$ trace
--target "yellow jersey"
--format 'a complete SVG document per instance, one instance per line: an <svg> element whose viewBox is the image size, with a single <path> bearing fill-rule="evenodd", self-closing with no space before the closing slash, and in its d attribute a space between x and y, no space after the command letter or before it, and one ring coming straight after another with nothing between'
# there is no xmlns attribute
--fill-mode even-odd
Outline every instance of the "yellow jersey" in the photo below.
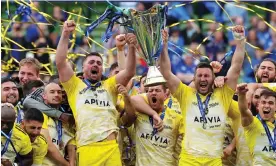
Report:
<svg viewBox="0 0 276 166"><path fill-rule="evenodd" d="M214 89L210 98L208 106L209 110L204 120L201 114L198 105L196 94L197 93L196 89L189 87L182 83L180 83L178 87L173 96L179 101L182 112L184 123L185 129L184 133L185 133L184 139L182 142L182 148L181 157L185 158L189 156L211 158L222 158L224 135L226 118L229 113L229 109L234 92L226 83L223 87ZM206 97L200 94L201 101L205 101ZM203 126L204 121L205 125Z"/></svg>
<svg viewBox="0 0 276 166"><path fill-rule="evenodd" d="M112 77L100 82L100 86L95 90L88 89L87 85L79 78L74 75L66 82L62 83L68 97L69 104L72 110L75 119L76 125L76 138L77 146L79 147L83 146L106 139L110 134L114 132L118 132L117 119L118 113L115 107L117 100L117 96L116 81L115 76Z"/></svg>
<svg viewBox="0 0 276 166"><path fill-rule="evenodd" d="M17 124L16 123L12 130L11 140L13 144L16 151L15 153L13 148L10 142L8 145L7 150L3 155L2 158L4 159L8 159L12 162L10 163L14 163L14 162L16 155L16 152L20 155L26 155L32 151L32 147L30 139L27 133ZM6 137L5 137L1 135L1 150L3 149L7 140Z"/></svg>
<svg viewBox="0 0 276 166"><path fill-rule="evenodd" d="M48 146L46 138L42 135L39 135L32 144L33 152L33 164L36 165L40 165L42 164L45 157L48 151Z"/></svg>
<svg viewBox="0 0 276 166"><path fill-rule="evenodd" d="M263 87L264 86L270 89L271 89L271 90L276 92L276 83L263 83Z"/></svg>
<svg viewBox="0 0 276 166"><path fill-rule="evenodd" d="M43 113L44 118L43 129L48 129L50 136L52 140L52 143L56 146L60 153L64 156L65 152L65 151L64 147L70 142L75 142L71 140L74 139L74 134L72 128L71 130L63 124L62 125L62 141L64 146L61 150L59 146L60 142L58 140L57 121L58 120L54 120L50 117L44 114ZM43 161L43 165L46 166L55 166L55 163L52 161L47 157L45 157L45 159Z"/></svg>
<svg viewBox="0 0 276 166"><path fill-rule="evenodd" d="M179 137L183 138L184 130L183 121L183 117L167 107L165 107L165 115L163 120L164 128L161 132L158 132L154 135L152 135L153 129L151 122L150 124L149 116L145 114L137 113L137 118L134 124L136 132L136 166L157 165L175 166L177 164L180 151L177 152L177 144L181 144L176 141L183 141ZM148 104L148 99L145 94L141 94L144 98Z"/></svg>
<svg viewBox="0 0 276 166"><path fill-rule="evenodd" d="M181 110L180 105L177 99L175 98L171 95L171 96L166 99L164 104L170 108L171 109L175 111L176 113L181 114Z"/></svg>
<svg viewBox="0 0 276 166"><path fill-rule="evenodd" d="M261 121L258 118L254 117L253 121L250 125L245 127L245 131L246 139L248 145L253 159L253 165L257 166L264 166L262 165L269 166L275 166L276 164L275 153L273 153L273 151L272 147L271 147L266 133ZM273 131L275 126L270 122L266 122L267 125L272 136L273 137L275 136L274 135Z"/></svg>

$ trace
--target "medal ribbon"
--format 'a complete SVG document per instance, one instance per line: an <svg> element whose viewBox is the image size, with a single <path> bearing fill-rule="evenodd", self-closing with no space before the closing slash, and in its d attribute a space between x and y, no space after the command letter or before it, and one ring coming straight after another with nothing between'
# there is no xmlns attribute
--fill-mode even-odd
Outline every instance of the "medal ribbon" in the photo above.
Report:
<svg viewBox="0 0 276 166"><path fill-rule="evenodd" d="M198 93L196 93L198 105L201 115L203 119L203 126L204 128L205 121L205 117L207 113L204 111L208 109L208 104L210 100L212 93L208 94L208 96L207 96L205 101L203 102L205 103L202 102L200 97Z"/></svg>
<svg viewBox="0 0 276 166"><path fill-rule="evenodd" d="M168 107L171 108L172 106L172 98L171 96L168 103Z"/></svg>
<svg viewBox="0 0 276 166"><path fill-rule="evenodd" d="M261 122L264 128L270 144L272 147L274 152L276 152L276 122L274 122L274 126L275 126L273 130L274 134L274 139L273 139L268 127L265 121L261 118L259 114L258 113L257 117Z"/></svg>
<svg viewBox="0 0 276 166"><path fill-rule="evenodd" d="M165 108L164 108L160 116L160 117L163 121L165 114ZM152 126L152 128L154 124L153 123L153 117L151 116L149 116L149 120ZM152 135L155 135L157 133L157 129L155 128L153 128L153 130Z"/></svg>
<svg viewBox="0 0 276 166"><path fill-rule="evenodd" d="M18 112L16 123L17 122L19 125L21 123L23 119L22 114L23 116L23 112L19 107Z"/></svg>
<svg viewBox="0 0 276 166"><path fill-rule="evenodd" d="M7 136L2 130L1 132L2 136L3 134L5 138L6 137L7 140L6 141L4 147L1 151L1 155L2 157L7 150L8 148L8 146L11 141L12 129Z"/></svg>
<svg viewBox="0 0 276 166"><path fill-rule="evenodd" d="M60 145L62 142L62 121L58 120L57 125L56 123L58 134L58 144ZM65 112L65 110L61 107L60 107L62 112Z"/></svg>
<svg viewBox="0 0 276 166"><path fill-rule="evenodd" d="M101 86L101 82L98 82L94 84L91 84L91 82L89 80L85 79L83 81L87 86L87 88L85 88L84 92L88 90L88 89L92 89L90 90L95 91L96 89L97 88Z"/></svg>

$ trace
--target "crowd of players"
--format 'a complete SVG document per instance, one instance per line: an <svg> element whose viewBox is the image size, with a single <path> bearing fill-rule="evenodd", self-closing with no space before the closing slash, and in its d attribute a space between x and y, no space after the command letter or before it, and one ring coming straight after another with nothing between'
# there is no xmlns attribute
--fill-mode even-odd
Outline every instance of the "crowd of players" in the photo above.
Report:
<svg viewBox="0 0 276 166"><path fill-rule="evenodd" d="M100 54L95 52L86 55L83 65L83 75L76 75L71 65L67 60L67 54L70 34L75 30L75 23L69 20L65 22L59 43L57 48L56 65L59 75L51 77L50 81L46 84L41 81L39 76L40 64L35 58L26 58L20 61L20 66L18 78L5 78L1 80L1 164L5 166L18 164L26 166L30 165L103 166L138 165L136 166L159 165L173 166L178 165L206 165L210 166L223 165L276 165L276 131L275 126L276 96L275 89L276 63L269 58L262 61L255 72L258 83L241 84L237 85L245 55L245 42L244 27L236 26L232 29L234 37L237 43L230 67L226 76L215 77L222 67L220 63L215 61L210 63L202 62L197 65L192 83L188 86L182 83L171 71L171 65L168 53L168 34L166 30L162 30L163 47L159 60L160 71L167 82L152 86L145 86L146 74L141 77L139 88L133 86L136 60L135 53L138 46L137 40L134 34L118 35L116 39L117 52L119 61L111 66L109 77L103 76L103 60ZM128 50L128 55L124 55L123 49L127 44Z"/></svg>

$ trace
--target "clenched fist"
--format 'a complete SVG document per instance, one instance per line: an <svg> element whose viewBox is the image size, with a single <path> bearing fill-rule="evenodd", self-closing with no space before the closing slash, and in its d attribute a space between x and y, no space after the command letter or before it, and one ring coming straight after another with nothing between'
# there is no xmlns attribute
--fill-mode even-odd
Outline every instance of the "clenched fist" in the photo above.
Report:
<svg viewBox="0 0 276 166"><path fill-rule="evenodd" d="M222 64L220 62L216 61L213 61L209 64L212 66L214 73L219 73L220 72L222 68Z"/></svg>
<svg viewBox="0 0 276 166"><path fill-rule="evenodd" d="M236 26L232 28L233 35L236 41L237 40L241 40L245 39L245 30L243 26L237 25Z"/></svg>
<svg viewBox="0 0 276 166"><path fill-rule="evenodd" d="M128 33L126 36L126 43L130 46L137 46L137 42L138 44L136 36L132 33Z"/></svg>
<svg viewBox="0 0 276 166"><path fill-rule="evenodd" d="M126 41L125 34L121 34L116 36L116 41L115 39L116 46L119 51L123 51L124 49L124 45L125 47Z"/></svg>
<svg viewBox="0 0 276 166"><path fill-rule="evenodd" d="M238 84L237 87L237 93L240 94L247 94L245 93L249 90L248 89L247 83L240 83L242 84Z"/></svg>
<svg viewBox="0 0 276 166"><path fill-rule="evenodd" d="M75 22L72 20L68 20L64 22L63 29L63 35L66 35L68 38L74 30L75 30L76 26Z"/></svg>

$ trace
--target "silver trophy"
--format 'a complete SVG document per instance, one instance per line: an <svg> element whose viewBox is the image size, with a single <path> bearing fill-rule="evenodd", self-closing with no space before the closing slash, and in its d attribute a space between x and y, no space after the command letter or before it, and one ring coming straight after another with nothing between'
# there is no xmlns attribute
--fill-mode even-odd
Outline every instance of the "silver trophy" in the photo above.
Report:
<svg viewBox="0 0 276 166"><path fill-rule="evenodd" d="M161 30L163 26L164 27L166 19L165 12L165 7L161 5L156 5L151 8L145 11L137 11L129 8L128 15L130 18L130 23L137 38L140 48L138 50L139 54L148 64L149 68L145 84L145 86L152 86L160 84L165 84L166 82L162 75L157 67L157 61L158 57L162 50L161 42L162 42Z"/></svg>

